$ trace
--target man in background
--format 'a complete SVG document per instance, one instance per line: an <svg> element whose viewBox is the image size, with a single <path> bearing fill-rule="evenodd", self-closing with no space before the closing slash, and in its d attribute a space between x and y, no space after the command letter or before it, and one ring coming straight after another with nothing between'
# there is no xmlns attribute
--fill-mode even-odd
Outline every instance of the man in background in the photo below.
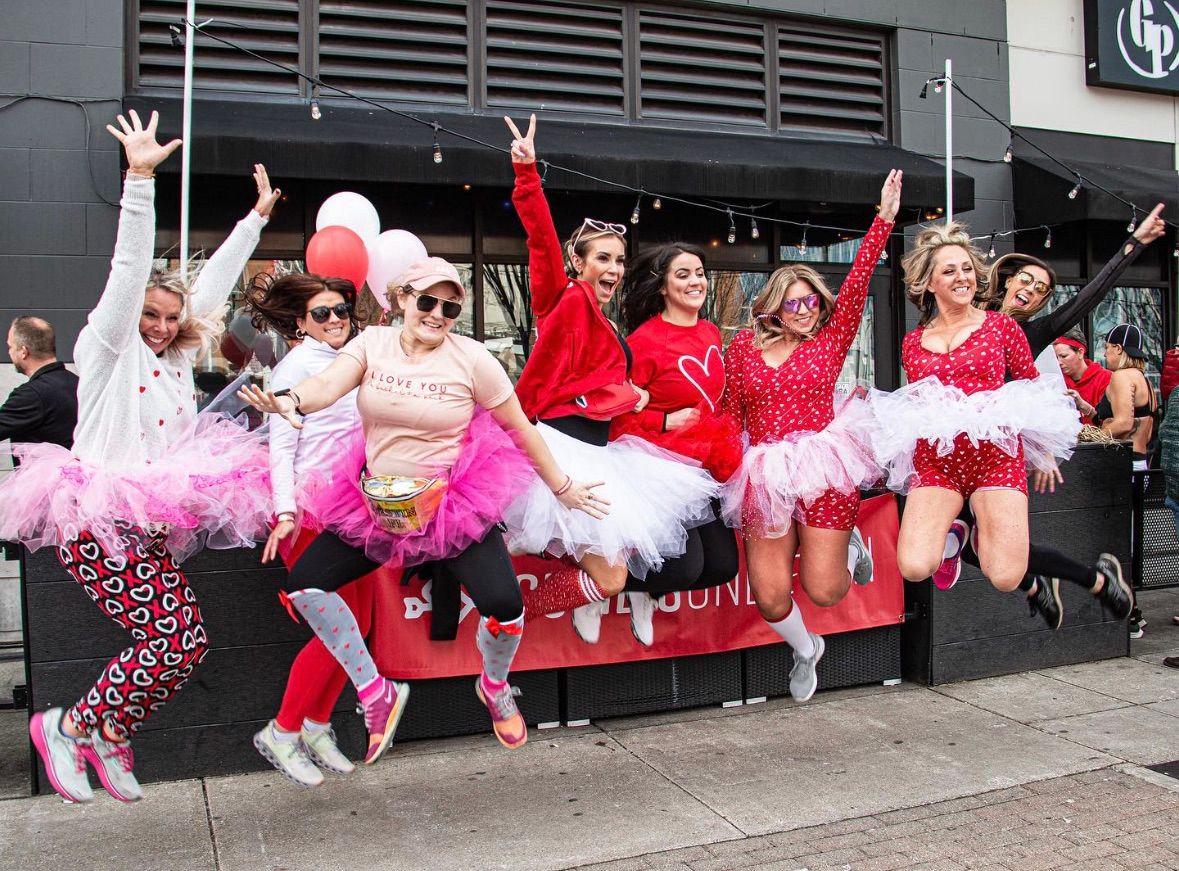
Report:
<svg viewBox="0 0 1179 871"><path fill-rule="evenodd" d="M78 378L56 359L55 335L53 327L47 320L33 316L22 316L13 320L7 335L7 351L18 373L28 376L28 381L14 388L0 409L0 441L7 439L13 442L33 443L48 442L71 448L77 417L77 392Z"/></svg>

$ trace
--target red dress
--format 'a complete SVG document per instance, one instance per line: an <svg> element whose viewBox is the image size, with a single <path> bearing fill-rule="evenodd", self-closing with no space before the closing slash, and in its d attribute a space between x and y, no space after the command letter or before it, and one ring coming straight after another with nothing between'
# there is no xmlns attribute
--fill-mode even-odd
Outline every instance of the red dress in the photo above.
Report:
<svg viewBox="0 0 1179 871"><path fill-rule="evenodd" d="M725 381L720 332L712 322L701 320L691 327L677 326L657 316L648 320L627 337L633 357L631 381L650 392L650 400L643 412L622 414L612 420L610 439L627 434L638 436L675 453L697 460L719 481L726 481L741 461L740 435L731 419L721 415L721 402ZM665 415L694 407L701 416L695 424L664 431Z"/></svg>
<svg viewBox="0 0 1179 871"><path fill-rule="evenodd" d="M736 504L740 502L740 524L749 533L763 538L784 535L792 518L812 527L851 530L858 512L860 486L874 480L878 471L870 461L871 447L857 436L852 419L860 414L862 403L853 399L840 409L840 418L847 410L849 417L827 432L836 419L835 386L861 321L872 274L894 224L877 217L864 239L854 263L839 292L834 310L828 322L777 368L768 365L753 341L753 331L743 331L733 340L725 356L726 388L723 407L749 434L750 448L740 472L725 489L726 517L734 523ZM762 446L782 446L776 456L756 450Z"/></svg>
<svg viewBox="0 0 1179 871"><path fill-rule="evenodd" d="M927 350L920 344L925 327L919 327L905 336L902 346L902 364L910 383L932 376L945 385L956 387L968 396L985 391L996 391L1003 387L1009 373L1012 379L1036 379L1038 375L1026 336L1013 319L999 312L987 311L982 324L959 346L948 353ZM1013 454L990 441L975 439L968 433L960 433L954 440L954 450L941 455L934 441L923 439L917 443L913 460L916 476L911 488L933 486L956 491L966 498L981 489L1014 489L1027 494L1027 478L1022 440ZM887 419L880 424L887 427Z"/></svg>

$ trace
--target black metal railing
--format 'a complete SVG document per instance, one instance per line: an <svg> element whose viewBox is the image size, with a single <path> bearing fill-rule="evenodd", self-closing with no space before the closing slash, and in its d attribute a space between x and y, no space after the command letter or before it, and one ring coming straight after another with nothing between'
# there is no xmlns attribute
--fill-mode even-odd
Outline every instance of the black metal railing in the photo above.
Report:
<svg viewBox="0 0 1179 871"><path fill-rule="evenodd" d="M1132 476L1132 524L1131 541L1132 563L1132 584L1137 589L1152 589L1179 586L1179 541L1177 537L1174 512L1165 505L1165 475L1161 470L1152 469L1142 472L1134 472Z"/></svg>

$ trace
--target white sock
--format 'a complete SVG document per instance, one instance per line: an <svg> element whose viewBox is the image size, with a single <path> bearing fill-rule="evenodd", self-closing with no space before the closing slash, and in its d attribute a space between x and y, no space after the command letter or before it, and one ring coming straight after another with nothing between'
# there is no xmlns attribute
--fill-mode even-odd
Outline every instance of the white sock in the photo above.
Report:
<svg viewBox="0 0 1179 871"><path fill-rule="evenodd" d="M769 626L778 634L803 658L809 658L815 655L815 647L802 617L800 610L795 603L792 603L791 609L787 616L776 622L767 621Z"/></svg>
<svg viewBox="0 0 1179 871"><path fill-rule="evenodd" d="M272 721L271 726L272 734L275 740L281 743L293 743L298 740L299 732L288 732L279 728L276 722Z"/></svg>
<svg viewBox="0 0 1179 871"><path fill-rule="evenodd" d="M945 545L943 553L943 559L949 559L954 557L959 554L965 543L956 536L951 533L947 533Z"/></svg>
<svg viewBox="0 0 1179 871"><path fill-rule="evenodd" d="M303 730L309 733L316 733L327 732L330 728L330 723L318 723L306 717L302 725Z"/></svg>
<svg viewBox="0 0 1179 871"><path fill-rule="evenodd" d="M849 544L847 556L847 567L849 574L853 575L860 556L860 552L853 539Z"/></svg>

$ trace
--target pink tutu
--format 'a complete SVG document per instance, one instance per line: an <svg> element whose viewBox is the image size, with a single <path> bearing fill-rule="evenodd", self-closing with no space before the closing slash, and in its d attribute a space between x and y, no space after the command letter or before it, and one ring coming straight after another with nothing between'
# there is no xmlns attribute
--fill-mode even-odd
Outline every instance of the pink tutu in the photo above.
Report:
<svg viewBox="0 0 1179 871"><path fill-rule="evenodd" d="M83 462L66 449L54 444L17 444L12 451L21 463L0 486L0 501L5 506L0 521L0 539L20 541L33 550L74 540L82 529L92 534L109 553L118 552L119 521L148 530L166 532L169 551L181 562L201 547L224 549L248 546L266 538L271 509L267 439L220 415L205 412L197 416L189 430L157 458L116 471Z"/></svg>
<svg viewBox="0 0 1179 871"><path fill-rule="evenodd" d="M402 534L391 533L376 525L358 482L366 460L363 433L357 429L347 456L336 465L330 482L316 475L303 491L305 523L318 530L328 529L350 545L362 549L373 562L410 566L455 555L483 537L491 526L501 520L505 507L536 478L532 464L488 412L478 411L470 422L458 460L444 475L448 485L435 514L421 529Z"/></svg>
<svg viewBox="0 0 1179 871"><path fill-rule="evenodd" d="M749 447L740 466L722 489L722 515L729 526L740 527L744 501L754 500L752 515L763 519L765 537L780 537L786 533L803 508L831 490L850 496L878 481L883 473L875 459L871 444L872 414L864 399L852 397L840 407L831 423L821 431L801 431L789 434L778 440Z"/></svg>

